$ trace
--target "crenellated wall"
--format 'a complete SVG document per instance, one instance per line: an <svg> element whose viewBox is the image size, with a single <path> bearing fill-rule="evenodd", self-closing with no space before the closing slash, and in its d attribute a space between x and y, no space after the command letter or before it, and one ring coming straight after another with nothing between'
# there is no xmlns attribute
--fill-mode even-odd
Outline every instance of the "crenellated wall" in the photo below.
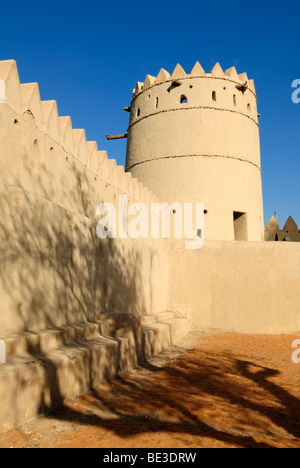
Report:
<svg viewBox="0 0 300 468"><path fill-rule="evenodd" d="M117 166L116 161L108 158L105 151L99 151L96 142L86 141L85 129L72 129L71 117L58 116L56 101L41 101L38 83L20 84L16 63L12 61L0 62L0 79L2 83L2 103L0 116L1 122L1 148L0 171L1 178L7 182L18 186L33 193L38 194L66 208L75 210L83 214L94 215L95 209L95 203L100 203L102 182L135 200L146 203L157 200L147 189L129 174L125 173L122 166ZM88 208L83 206L80 196L88 188L81 186L87 178L89 196L94 196L95 200ZM92 210L89 214L86 209Z"/></svg>
<svg viewBox="0 0 300 468"><path fill-rule="evenodd" d="M29 330L34 330L96 320L105 314L116 313L139 315L155 313L166 310L168 264L167 257L160 242L141 239L136 241L111 239L100 240L96 235L96 207L103 202L112 202L117 208L119 195L127 195L129 205L134 202L142 202L148 205L157 200L150 191L107 156L106 152L98 150L96 142L86 141L85 130L73 129L70 117L58 117L56 101L41 102L38 84L20 84L16 63L12 61L0 62L0 203L1 207L0 234L1 263L0 268L0 292L1 302L0 325L0 337Z"/></svg>

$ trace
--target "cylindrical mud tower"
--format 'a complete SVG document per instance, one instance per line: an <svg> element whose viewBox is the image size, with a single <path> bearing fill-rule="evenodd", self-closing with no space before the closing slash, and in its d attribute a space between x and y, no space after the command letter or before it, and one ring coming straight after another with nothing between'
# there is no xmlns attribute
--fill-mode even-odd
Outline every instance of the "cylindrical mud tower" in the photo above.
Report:
<svg viewBox="0 0 300 468"><path fill-rule="evenodd" d="M224 73L218 63L210 73L206 73L198 62L188 76L179 64L171 75L162 69L156 78L148 75L144 83L138 83L131 102L126 161L126 170L146 186L163 202L196 202L205 204L205 240L239 240L260 241L264 239L264 227L260 159L259 131L256 95L253 80L249 80L245 73L238 75L234 67Z"/></svg>

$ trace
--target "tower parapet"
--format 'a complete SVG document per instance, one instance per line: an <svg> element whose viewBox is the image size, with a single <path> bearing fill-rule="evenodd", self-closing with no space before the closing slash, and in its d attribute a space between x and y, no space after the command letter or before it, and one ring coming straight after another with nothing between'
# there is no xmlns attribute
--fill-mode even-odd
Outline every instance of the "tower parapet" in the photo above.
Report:
<svg viewBox="0 0 300 468"><path fill-rule="evenodd" d="M131 104L127 143L126 170L130 172L156 194L160 200L170 202L200 202L205 204L207 210L205 228L206 238L222 240L262 240L264 236L259 133L256 92L253 79L249 79L246 73L238 74L234 66L224 72L218 62L213 68L210 73L206 73L198 61L188 75L178 63L171 76L166 70L161 69L157 77L147 75L144 83L138 82L134 90Z"/></svg>

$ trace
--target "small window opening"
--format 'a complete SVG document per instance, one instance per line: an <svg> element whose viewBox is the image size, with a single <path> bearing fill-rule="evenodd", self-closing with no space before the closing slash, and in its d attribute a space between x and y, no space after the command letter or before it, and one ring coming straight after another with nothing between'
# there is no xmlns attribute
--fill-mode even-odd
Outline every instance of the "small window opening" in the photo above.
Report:
<svg viewBox="0 0 300 468"><path fill-rule="evenodd" d="M237 104L237 102L236 95L233 95L233 103L235 107Z"/></svg>
<svg viewBox="0 0 300 468"><path fill-rule="evenodd" d="M156 99L156 108L158 108L159 100L158 96Z"/></svg>
<svg viewBox="0 0 300 468"><path fill-rule="evenodd" d="M183 104L184 103L188 103L188 100L186 96L184 95L182 95L180 99L180 103Z"/></svg>
<svg viewBox="0 0 300 468"><path fill-rule="evenodd" d="M248 102L247 109L250 113L251 111L251 106Z"/></svg>
<svg viewBox="0 0 300 468"><path fill-rule="evenodd" d="M137 113L137 117L141 116L140 115L140 108L138 108Z"/></svg>
<svg viewBox="0 0 300 468"><path fill-rule="evenodd" d="M212 93L212 97L213 101L217 102L215 101L217 101L216 92L217 91L213 91Z"/></svg>

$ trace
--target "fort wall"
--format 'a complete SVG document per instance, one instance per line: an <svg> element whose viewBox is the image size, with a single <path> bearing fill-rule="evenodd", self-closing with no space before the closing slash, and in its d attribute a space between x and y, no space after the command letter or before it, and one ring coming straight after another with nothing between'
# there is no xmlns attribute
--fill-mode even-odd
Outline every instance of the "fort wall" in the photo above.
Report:
<svg viewBox="0 0 300 468"><path fill-rule="evenodd" d="M0 76L3 84L0 105L0 189L1 194L0 247L1 251L0 284L1 309L0 320L0 337L20 332L67 325L100 319L103 314L120 313L139 315L165 311L168 267L167 253L163 251L160 241L143 240L99 239L96 235L96 207L103 202L110 202L118 206L118 195L127 195L129 205L134 202L142 202L148 205L157 200L152 194L113 160L108 159L105 151L98 151L96 142L86 142L85 131L72 128L70 117L59 117L55 101L41 102L37 83L20 85L16 64L12 61L0 62Z"/></svg>
<svg viewBox="0 0 300 468"><path fill-rule="evenodd" d="M149 358L176 342L190 330L212 330L248 333L300 333L300 327L300 253L296 243L262 241L262 205L259 149L255 91L250 79L237 112L231 112L227 97L246 81L245 75L237 77L232 69L223 74L217 66L208 77L197 65L190 76L182 76L182 70L177 66L171 79L163 70L156 79L148 76L144 84L138 83L133 104L129 144L133 150L127 160L127 173L92 142L86 141L85 130L73 129L70 117L59 117L55 101L41 102L37 84L20 84L15 61L0 62L0 339L5 341L7 363L0 366L0 430L19 425L84 392ZM103 202L110 202L117 207L119 195L127 195L129 205L140 201L150 208L151 202L207 202L204 248L197 250L186 250L184 240L128 238L99 239L96 234L96 207ZM223 110L207 102L200 110L197 96L191 94L185 111L178 113L170 108L163 112L150 110L150 100L157 91L160 102L167 108L168 87L178 80L182 83L173 90L180 102L182 90L187 94L198 89L203 99L210 99L214 90L224 97ZM195 132L195 141L181 140L171 148L170 159L164 155L169 149L160 133L156 139L154 129L167 126L166 117L171 120L170 141L181 127L188 129L189 119L208 123L201 137ZM248 242L232 240L240 228L234 234L232 210L248 212ZM157 152L149 151L146 139L140 141L134 133L139 126L146 126ZM228 118L235 127L228 142L228 152L221 152L220 138L226 138ZM148 118L133 113L140 98L140 112L148 112ZM212 119L217 121L218 138L214 138ZM201 143L204 154L192 155ZM222 232L223 240L216 240L215 232ZM157 198L156 187L162 187L161 198ZM182 158L185 142L189 154ZM291 221L285 230L296 229ZM215 180L206 177L207 173L214 174ZM235 154L230 144L240 149ZM154 189L155 196L145 185ZM251 143L246 145L249 134ZM247 105L249 95L250 111Z"/></svg>

